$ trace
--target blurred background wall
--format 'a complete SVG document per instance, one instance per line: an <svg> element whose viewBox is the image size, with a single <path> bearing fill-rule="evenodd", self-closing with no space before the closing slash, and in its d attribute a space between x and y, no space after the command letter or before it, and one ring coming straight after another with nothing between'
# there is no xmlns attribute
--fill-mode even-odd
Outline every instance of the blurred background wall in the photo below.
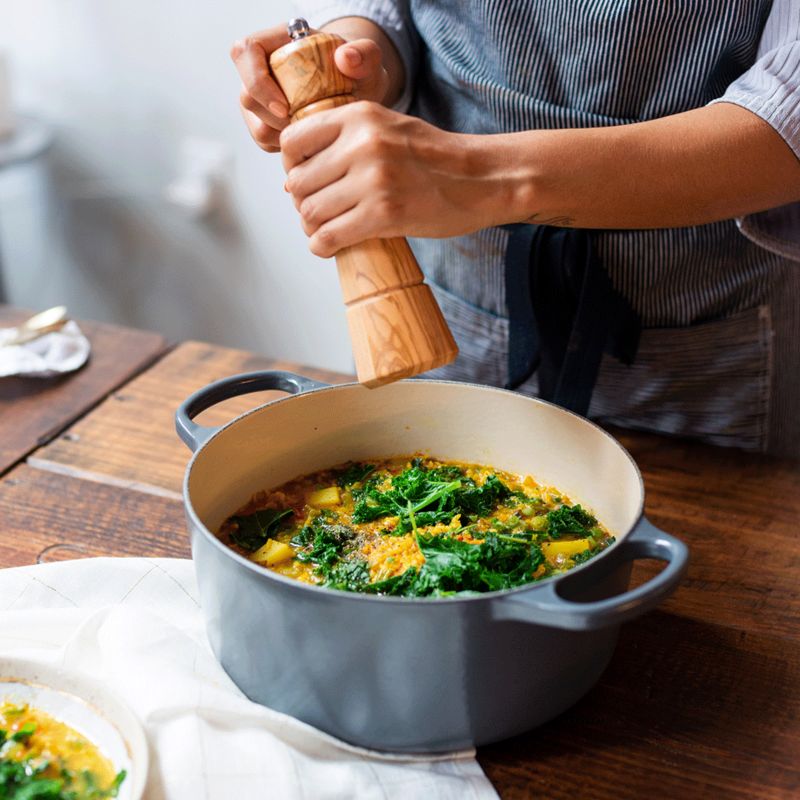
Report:
<svg viewBox="0 0 800 800"><path fill-rule="evenodd" d="M197 338L343 371L353 369L334 264L310 255L295 210L282 188L284 176L278 156L263 153L249 138L237 108L239 80L227 53L234 39L292 16L297 10L287 0L228 0L224 3L199 0L112 2L105 0L0 0L0 52L8 62L15 112L40 117L53 126L54 142L45 156L0 171L0 245L7 299L15 305L39 309L64 302L74 315L159 330L172 339ZM211 210L203 216L204 168L220 175L212 179Z"/></svg>

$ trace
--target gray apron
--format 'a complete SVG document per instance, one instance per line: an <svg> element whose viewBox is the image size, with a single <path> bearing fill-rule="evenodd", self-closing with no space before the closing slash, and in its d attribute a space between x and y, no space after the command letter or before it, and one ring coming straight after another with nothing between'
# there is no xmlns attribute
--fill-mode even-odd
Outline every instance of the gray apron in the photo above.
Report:
<svg viewBox="0 0 800 800"><path fill-rule="evenodd" d="M701 0L688 4L634 0L552 0L537 2L437 2L410 3L410 12L421 40L419 66L411 112L445 129L479 134L546 128L606 126L653 119L708 104L752 64L770 5L769 0ZM588 415L607 423L696 438L716 444L800 456L800 347L800 266L747 240L732 221L681 229L591 232L592 246L615 288L638 313L643 325L635 360L629 366L605 354L593 392ZM504 266L509 233L502 229L490 229L448 240L414 240L412 244L462 349L458 362L434 373L443 377L502 386L508 378L508 330ZM518 389L534 396L538 390L536 374Z"/></svg>

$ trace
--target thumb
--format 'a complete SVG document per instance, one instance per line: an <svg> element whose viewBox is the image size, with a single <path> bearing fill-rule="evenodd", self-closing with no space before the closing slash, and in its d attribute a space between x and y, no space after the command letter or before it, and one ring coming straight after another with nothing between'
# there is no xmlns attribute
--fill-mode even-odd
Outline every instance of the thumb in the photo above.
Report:
<svg viewBox="0 0 800 800"><path fill-rule="evenodd" d="M360 81L375 79L381 69L382 56L381 51L377 44L370 39L358 39L342 45L336 50L334 57L337 68L345 75L353 80Z"/></svg>

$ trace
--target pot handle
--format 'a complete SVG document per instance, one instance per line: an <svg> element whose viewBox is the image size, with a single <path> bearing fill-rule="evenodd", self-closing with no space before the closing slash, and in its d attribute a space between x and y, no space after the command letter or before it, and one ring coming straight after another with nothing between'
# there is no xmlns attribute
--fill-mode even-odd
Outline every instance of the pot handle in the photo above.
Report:
<svg viewBox="0 0 800 800"><path fill-rule="evenodd" d="M496 619L530 622L569 630L591 630L619 624L632 619L655 607L673 592L685 574L688 566L688 548L683 542L659 529L642 516L632 533L605 557L581 571L527 591L519 591L498 599L494 612ZM607 575L623 562L640 558L652 558L668 562L666 567L650 580L636 588L602 600L583 602L568 600L559 593L559 588L570 584L590 586L597 574Z"/></svg>
<svg viewBox="0 0 800 800"><path fill-rule="evenodd" d="M254 392L269 390L281 390L293 395L328 386L324 383L286 371L260 371L234 375L214 382L195 392L182 403L176 412L176 429L179 436L188 447L194 452L217 432L221 426L217 427L203 426L193 422L194 417L217 403L238 396Z"/></svg>

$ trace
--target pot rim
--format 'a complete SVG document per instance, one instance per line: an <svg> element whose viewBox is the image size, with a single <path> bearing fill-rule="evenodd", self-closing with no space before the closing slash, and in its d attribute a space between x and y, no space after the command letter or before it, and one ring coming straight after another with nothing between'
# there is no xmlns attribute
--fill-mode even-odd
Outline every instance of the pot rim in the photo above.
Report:
<svg viewBox="0 0 800 800"><path fill-rule="evenodd" d="M626 448L615 438L596 423L574 412L547 401L504 388L459 381L414 378L402 380L397 383L440 384L512 395L539 405L551 407L562 413L575 417L580 422L596 429L623 453L633 467L639 486L639 504L635 519L626 531L615 534L615 542L596 557L563 573L513 588L449 597L403 597L367 594L362 592L347 592L307 583L287 577L258 565L241 555L225 544L200 520L190 499L189 481L195 462L208 444L236 424L268 407L293 400L297 397L362 386L356 381L341 384L323 385L284 397L274 399L246 411L215 429L192 455L185 470L182 491L186 512L192 524L192 530L198 530L225 556L231 558L260 578L274 581L288 590L301 592L310 591L341 600L398 604L406 606L470 603L480 601L489 601L535 591L556 585L563 580L577 575L595 566L616 551L643 520L645 493L643 478L636 462Z"/></svg>

